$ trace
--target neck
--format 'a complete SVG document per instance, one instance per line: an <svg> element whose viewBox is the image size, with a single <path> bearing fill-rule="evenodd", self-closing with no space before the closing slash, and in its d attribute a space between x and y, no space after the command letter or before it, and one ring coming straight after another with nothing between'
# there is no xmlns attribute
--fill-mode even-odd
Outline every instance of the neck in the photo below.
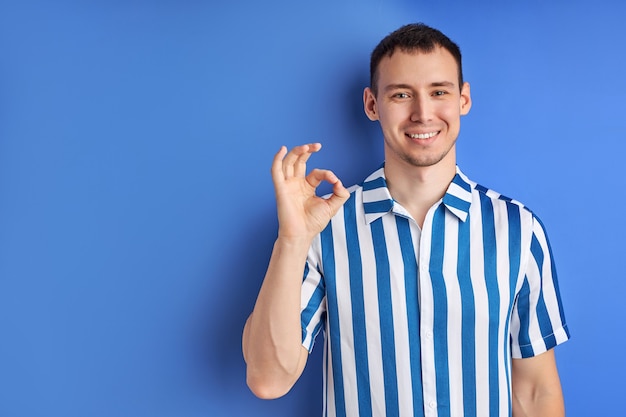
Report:
<svg viewBox="0 0 626 417"><path fill-rule="evenodd" d="M421 228L428 211L435 203L443 197L456 173L456 164L454 158L450 161L441 161L433 166L423 167L410 166L406 164L385 163L385 175L391 196L409 212Z"/></svg>

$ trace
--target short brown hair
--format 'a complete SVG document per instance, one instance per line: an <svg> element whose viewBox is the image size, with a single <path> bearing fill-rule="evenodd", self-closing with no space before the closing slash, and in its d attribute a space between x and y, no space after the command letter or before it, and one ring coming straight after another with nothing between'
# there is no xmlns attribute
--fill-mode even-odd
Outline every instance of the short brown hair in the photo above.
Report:
<svg viewBox="0 0 626 417"><path fill-rule="evenodd" d="M462 64L461 51L457 44L451 40L439 30L432 28L422 23L415 23L403 26L386 36L376 47L371 54L370 67L370 87L374 94L377 95L378 69L380 62L385 56L391 57L397 49L406 52L432 52L438 46L442 47L452 54L457 63L458 73L459 89L463 86Z"/></svg>

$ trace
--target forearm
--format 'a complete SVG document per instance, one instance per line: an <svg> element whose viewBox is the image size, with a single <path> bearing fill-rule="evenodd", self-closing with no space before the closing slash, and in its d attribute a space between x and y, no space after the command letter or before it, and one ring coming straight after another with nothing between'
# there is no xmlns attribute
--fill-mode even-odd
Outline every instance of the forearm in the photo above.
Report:
<svg viewBox="0 0 626 417"><path fill-rule="evenodd" d="M516 403L513 408L513 417L562 417L565 415L563 399L559 392L558 394L545 393L543 394L538 394L533 397L525 398L519 398L515 397L514 400Z"/></svg>
<svg viewBox="0 0 626 417"><path fill-rule="evenodd" d="M513 359L512 364L513 415L513 417L561 417L565 416L563 395L553 350L550 350L535 357L523 359Z"/></svg>
<svg viewBox="0 0 626 417"><path fill-rule="evenodd" d="M302 275L310 242L306 239L292 240L278 238L275 244L267 271L253 311L244 328L243 343L243 352L247 365L247 383L255 394L264 398L274 398L282 395L288 391L299 376L303 367L303 349L301 343L300 298Z"/></svg>
<svg viewBox="0 0 626 417"><path fill-rule="evenodd" d="M350 193L331 171L315 169L306 176L306 163L310 156L321 148L321 144L315 143L295 147L289 153L284 145L274 157L271 170L276 194L279 229L279 237L274 246L268 269L253 311L244 328L242 347L247 366L247 382L252 391L258 396L264 398L274 398L284 395L299 377L306 363L308 352L301 344L300 305L302 278L308 251L314 237L320 233L349 197ZM314 192L323 180L333 185L333 194L327 199L318 197Z"/></svg>

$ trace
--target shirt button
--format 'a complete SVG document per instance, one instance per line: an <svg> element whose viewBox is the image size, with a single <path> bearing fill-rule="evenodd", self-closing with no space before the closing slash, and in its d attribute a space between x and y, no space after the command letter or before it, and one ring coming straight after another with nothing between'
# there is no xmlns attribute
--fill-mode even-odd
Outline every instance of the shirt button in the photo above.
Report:
<svg viewBox="0 0 626 417"><path fill-rule="evenodd" d="M434 401L430 401L429 403L429 407L432 409L434 409L436 406L436 402Z"/></svg>
<svg viewBox="0 0 626 417"><path fill-rule="evenodd" d="M426 336L428 339L432 339L433 337L433 332L431 331L426 331Z"/></svg>

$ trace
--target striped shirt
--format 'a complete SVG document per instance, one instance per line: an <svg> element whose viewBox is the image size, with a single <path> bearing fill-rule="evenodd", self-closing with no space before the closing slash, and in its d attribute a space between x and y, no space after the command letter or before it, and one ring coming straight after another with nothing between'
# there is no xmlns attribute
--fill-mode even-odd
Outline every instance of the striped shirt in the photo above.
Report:
<svg viewBox="0 0 626 417"><path fill-rule="evenodd" d="M567 340L569 332L565 323L551 251L543 225L535 215L520 203L470 181L459 169L443 198L428 211L421 230L407 211L390 196L382 167L353 189L349 199L311 246L305 268L302 289L302 312L303 346L311 350L316 336L322 331L324 335L324 416L439 416L511 416L511 358L524 358L539 354Z"/></svg>

